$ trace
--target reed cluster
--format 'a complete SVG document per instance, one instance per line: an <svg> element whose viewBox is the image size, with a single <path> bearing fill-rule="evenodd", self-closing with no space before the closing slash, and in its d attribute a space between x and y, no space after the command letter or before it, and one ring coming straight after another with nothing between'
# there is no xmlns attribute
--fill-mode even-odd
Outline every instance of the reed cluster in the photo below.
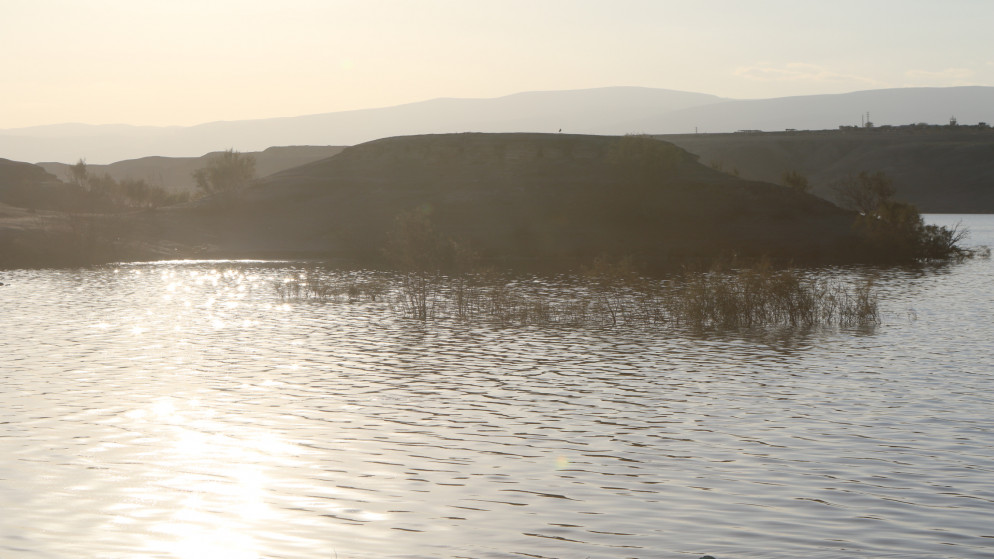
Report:
<svg viewBox="0 0 994 559"><path fill-rule="evenodd" d="M878 298L873 288L872 278L850 285L837 280L810 276L794 269L773 270L767 263L756 267L727 270L715 267L710 270L684 274L665 298L669 317L677 323L704 328L729 328L775 326L809 327L823 325L856 326L878 323L879 319Z"/></svg>
<svg viewBox="0 0 994 559"><path fill-rule="evenodd" d="M314 275L301 274L296 277L289 276L272 282L273 289L282 302L307 300L320 302L341 301L353 302L365 300L374 302L386 292L386 285L381 281L373 279L363 279L354 277L336 278Z"/></svg>
<svg viewBox="0 0 994 559"><path fill-rule="evenodd" d="M871 279L848 283L791 269L776 270L767 264L737 269L717 266L701 271L687 271L670 279L652 280L635 274L627 264L608 266L596 264L571 285L557 282L554 288L540 282L523 281L492 272L470 274L406 277L397 297L406 316L423 321L446 318L503 325L560 325L606 327L624 325L640 327L666 325L706 329L761 328L768 327L860 326L879 323L878 298Z"/></svg>

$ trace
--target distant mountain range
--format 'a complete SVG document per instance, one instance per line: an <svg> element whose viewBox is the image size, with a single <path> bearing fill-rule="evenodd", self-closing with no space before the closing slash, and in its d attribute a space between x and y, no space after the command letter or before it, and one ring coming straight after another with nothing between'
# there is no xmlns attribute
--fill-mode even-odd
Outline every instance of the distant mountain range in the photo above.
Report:
<svg viewBox="0 0 994 559"><path fill-rule="evenodd" d="M391 107L282 118L208 123L189 127L158 127L69 124L0 130L0 157L18 161L71 163L83 158L95 165L150 156L191 157L231 148L241 151L260 151L272 146L313 145L352 145L384 137L420 134L460 132L557 132L610 135L630 133L669 134L732 132L739 130L831 129L862 124L868 116L875 124L946 123L953 117L963 124L994 121L994 87L910 88L863 91L844 94L803 96L753 100L736 100L698 93L635 87L614 87L596 89L521 93L492 99L439 99Z"/></svg>

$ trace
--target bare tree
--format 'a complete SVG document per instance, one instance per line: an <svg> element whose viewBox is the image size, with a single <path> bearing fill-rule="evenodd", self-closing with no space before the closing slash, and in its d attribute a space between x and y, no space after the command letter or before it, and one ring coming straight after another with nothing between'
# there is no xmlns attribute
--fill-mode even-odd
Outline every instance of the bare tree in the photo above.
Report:
<svg viewBox="0 0 994 559"><path fill-rule="evenodd" d="M891 201L896 191L890 178L882 172L869 173L864 171L855 176L850 176L834 187L837 200L843 207L857 211L864 216L874 214L883 203Z"/></svg>

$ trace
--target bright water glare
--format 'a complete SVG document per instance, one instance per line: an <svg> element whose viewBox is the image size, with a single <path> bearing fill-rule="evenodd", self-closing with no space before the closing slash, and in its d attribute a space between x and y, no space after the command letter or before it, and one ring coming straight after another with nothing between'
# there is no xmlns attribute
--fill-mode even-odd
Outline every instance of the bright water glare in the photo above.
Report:
<svg viewBox="0 0 994 559"><path fill-rule="evenodd" d="M372 302L281 301L273 283L302 274L355 274L292 262L163 262L67 270L20 270L0 273L0 499L0 557L322 558L409 557L757 557L994 557L994 414L991 410L994 262L981 258L942 267L879 271L883 323L871 329L693 335L660 328L498 327L447 320L424 324L403 317L387 294ZM969 224L972 244L994 244L993 216L929 216L935 222Z"/></svg>

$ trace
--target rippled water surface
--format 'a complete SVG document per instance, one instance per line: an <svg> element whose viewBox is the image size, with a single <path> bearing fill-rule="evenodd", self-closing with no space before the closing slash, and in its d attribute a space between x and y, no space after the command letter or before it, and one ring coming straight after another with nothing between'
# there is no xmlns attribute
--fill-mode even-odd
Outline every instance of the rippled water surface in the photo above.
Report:
<svg viewBox="0 0 994 559"><path fill-rule="evenodd" d="M308 269L304 264L263 262L178 262L123 265L91 269L2 272L0 292L0 557L265 557L310 558L393 557L741 557L994 557L994 387L992 260L978 259L937 269L881 271L883 324L873 329L693 335L657 328L498 327L445 321L425 325L404 318L385 296L374 302L281 302L272 283ZM973 232L970 244L994 244L992 216L961 216ZM934 221L956 222L956 216L930 216Z"/></svg>

